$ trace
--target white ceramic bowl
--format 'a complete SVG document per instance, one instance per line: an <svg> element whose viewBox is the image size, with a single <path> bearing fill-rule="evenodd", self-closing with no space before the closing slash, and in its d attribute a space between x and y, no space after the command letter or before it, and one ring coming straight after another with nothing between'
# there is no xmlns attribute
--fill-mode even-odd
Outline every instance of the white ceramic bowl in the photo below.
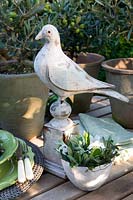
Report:
<svg viewBox="0 0 133 200"><path fill-rule="evenodd" d="M86 191L90 191L94 190L98 188L105 183L107 179L109 176L111 170L112 164L113 163L105 164L107 165L102 165L93 169L94 170L90 170L86 167L75 167L71 168L69 164L70 163L63 160L61 160L64 170L67 176L72 183L77 187L82 190Z"/></svg>

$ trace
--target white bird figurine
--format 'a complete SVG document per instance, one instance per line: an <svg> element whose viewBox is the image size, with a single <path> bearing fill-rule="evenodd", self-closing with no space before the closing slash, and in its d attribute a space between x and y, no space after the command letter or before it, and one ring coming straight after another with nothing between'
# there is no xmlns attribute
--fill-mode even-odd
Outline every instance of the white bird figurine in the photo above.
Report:
<svg viewBox="0 0 133 200"><path fill-rule="evenodd" d="M46 24L38 34L35 39L38 40L42 38L46 38L46 43L38 53L35 59L34 63L34 67L35 71L39 77L49 89L50 89L55 93L63 100L72 95L82 93L94 93L101 94L109 96L128 102L128 98L113 90L111 89L115 87L115 86L98 80L94 78L89 75L77 64L63 53L61 46L60 37L59 33L55 26L48 24Z"/></svg>

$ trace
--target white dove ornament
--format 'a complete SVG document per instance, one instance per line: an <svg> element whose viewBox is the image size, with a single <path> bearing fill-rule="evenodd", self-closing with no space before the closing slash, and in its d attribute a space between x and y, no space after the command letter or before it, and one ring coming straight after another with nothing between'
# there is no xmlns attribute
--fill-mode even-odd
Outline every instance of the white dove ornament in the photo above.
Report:
<svg viewBox="0 0 133 200"><path fill-rule="evenodd" d="M61 101L63 101L68 97L75 94L84 93L94 93L101 94L113 97L121 100L127 102L129 101L128 98L113 90L111 89L115 87L115 86L98 80L94 78L89 75L77 64L63 53L61 46L60 37L59 33L55 26L48 24L46 24L38 34L35 39L38 40L42 38L45 38L46 40L45 44L42 48L38 53L35 59L34 64L34 68L36 73L46 86L59 96ZM66 102L64 107L62 104L63 109L60 114L59 111L59 107L59 101L55 104L58 104L58 108L55 106L54 105L54 110L58 110L58 115L62 114L63 111L67 117L71 113L71 109L69 108L66 114L64 110L67 106L67 108L69 107ZM72 123L67 119L67 121L68 125ZM58 123L55 125L53 126L58 126Z"/></svg>

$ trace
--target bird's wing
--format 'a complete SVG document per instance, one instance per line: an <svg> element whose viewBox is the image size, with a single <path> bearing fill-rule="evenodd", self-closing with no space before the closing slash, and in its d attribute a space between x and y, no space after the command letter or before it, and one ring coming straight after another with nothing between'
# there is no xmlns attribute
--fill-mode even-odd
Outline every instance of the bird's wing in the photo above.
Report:
<svg viewBox="0 0 133 200"><path fill-rule="evenodd" d="M54 64L54 69L52 65L48 67L49 71L49 78L52 83L56 86L64 90L69 91L81 91L92 90L100 88L110 88L113 86L107 83L104 83L95 79L87 74L86 72L73 61L66 56L66 57L64 56L63 60L62 58L56 62Z"/></svg>

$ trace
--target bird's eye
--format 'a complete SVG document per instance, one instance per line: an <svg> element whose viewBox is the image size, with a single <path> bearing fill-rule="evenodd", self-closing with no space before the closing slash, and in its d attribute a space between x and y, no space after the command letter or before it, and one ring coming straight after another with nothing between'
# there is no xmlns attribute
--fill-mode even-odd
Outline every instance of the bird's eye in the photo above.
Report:
<svg viewBox="0 0 133 200"><path fill-rule="evenodd" d="M51 32L52 31L48 31L49 35Z"/></svg>

